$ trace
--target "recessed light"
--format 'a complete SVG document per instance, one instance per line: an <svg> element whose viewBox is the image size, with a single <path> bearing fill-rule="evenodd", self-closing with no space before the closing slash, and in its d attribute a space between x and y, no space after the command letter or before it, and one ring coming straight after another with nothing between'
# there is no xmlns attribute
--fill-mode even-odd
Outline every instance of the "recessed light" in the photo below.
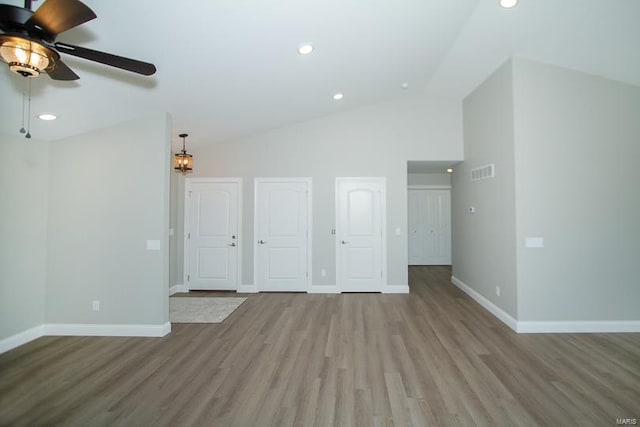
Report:
<svg viewBox="0 0 640 427"><path fill-rule="evenodd" d="M342 99L344 95L341 93L337 93L333 95L333 99L336 100L340 100Z"/></svg>
<svg viewBox="0 0 640 427"><path fill-rule="evenodd" d="M409 86L408 82L405 82L401 84L401 88L404 90L407 90Z"/></svg>
<svg viewBox="0 0 640 427"><path fill-rule="evenodd" d="M518 0L500 0L499 3L503 8L511 8L515 6L517 4Z"/></svg>
<svg viewBox="0 0 640 427"><path fill-rule="evenodd" d="M304 44L299 45L298 49L298 53L302 55L306 55L310 54L313 50L313 46L312 45L308 43L304 43Z"/></svg>
<svg viewBox="0 0 640 427"><path fill-rule="evenodd" d="M453 173L453 168L448 168L447 167L446 172L450 174Z"/></svg>
<svg viewBox="0 0 640 427"><path fill-rule="evenodd" d="M57 116L51 113L43 113L36 116L40 119L45 121L49 121L56 120L57 118Z"/></svg>

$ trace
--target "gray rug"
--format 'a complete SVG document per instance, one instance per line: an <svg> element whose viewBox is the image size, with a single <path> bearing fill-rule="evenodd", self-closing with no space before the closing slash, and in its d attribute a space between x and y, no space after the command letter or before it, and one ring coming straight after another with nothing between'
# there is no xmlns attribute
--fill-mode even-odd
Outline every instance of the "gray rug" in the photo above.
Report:
<svg viewBox="0 0 640 427"><path fill-rule="evenodd" d="M244 297L169 297L169 308L170 322L175 323L221 323L248 298Z"/></svg>

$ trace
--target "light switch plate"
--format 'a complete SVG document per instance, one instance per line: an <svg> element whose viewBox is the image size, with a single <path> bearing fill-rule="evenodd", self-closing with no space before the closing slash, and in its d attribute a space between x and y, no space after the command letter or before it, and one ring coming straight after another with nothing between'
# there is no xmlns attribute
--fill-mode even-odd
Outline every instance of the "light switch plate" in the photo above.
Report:
<svg viewBox="0 0 640 427"><path fill-rule="evenodd" d="M160 250L160 240L147 240L146 243L146 249L148 250L152 250L156 251Z"/></svg>
<svg viewBox="0 0 640 427"><path fill-rule="evenodd" d="M525 247L530 248L543 248L544 246L544 239L541 237L527 237L525 240Z"/></svg>

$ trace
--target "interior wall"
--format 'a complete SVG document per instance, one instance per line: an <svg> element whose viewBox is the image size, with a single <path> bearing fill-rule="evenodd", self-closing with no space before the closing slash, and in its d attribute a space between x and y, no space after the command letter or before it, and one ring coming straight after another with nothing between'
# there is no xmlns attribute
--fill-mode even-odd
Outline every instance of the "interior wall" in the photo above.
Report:
<svg viewBox="0 0 640 427"><path fill-rule="evenodd" d="M181 283L180 271L178 271L177 264L175 261L178 257L178 245L180 240L177 233L179 226L179 215L177 197L178 197L181 183L183 185L184 180L180 180L180 175L172 171L170 174L170 223L169 227L172 232L169 237L169 256L171 261L169 264L169 287Z"/></svg>
<svg viewBox="0 0 640 427"><path fill-rule="evenodd" d="M447 173L408 173L408 185L440 185L447 186L451 185L451 175Z"/></svg>
<svg viewBox="0 0 640 427"><path fill-rule="evenodd" d="M32 139L26 139L22 136L7 135L3 134L0 138L0 158L5 160L0 172L0 340L43 324L46 286L46 270L47 256L46 252L48 199L47 192L49 144Z"/></svg>
<svg viewBox="0 0 640 427"><path fill-rule="evenodd" d="M45 318L46 323L79 324L163 324L168 321L168 277L169 179L170 123L167 115L158 115L144 119L137 120L53 142L50 155L47 266L48 273ZM148 240L159 241L160 250L147 250ZM92 311L92 300L100 300L100 311Z"/></svg>
<svg viewBox="0 0 640 427"><path fill-rule="evenodd" d="M243 195L242 284L253 284L253 241L254 177L312 177L313 217L313 285L335 285L335 241L331 231L335 226L335 178L343 176L361 176L386 177L387 201L387 264L389 285L407 285L407 160L462 160L461 103L445 99L420 96L407 96L395 100L270 131L222 144L194 150L195 165L193 177L242 177L244 182ZM181 265L183 255L181 251L173 262L182 277ZM183 193L172 200L179 204L180 216L183 210ZM326 277L321 276L321 269L326 269ZM394 234L398 228L400 235Z"/></svg>
<svg viewBox="0 0 640 427"><path fill-rule="evenodd" d="M514 60L516 162L518 279L519 287L519 320L640 320L640 290L637 265L640 252L640 191L640 88L569 70L525 60ZM525 237L544 237L544 248L525 248Z"/></svg>
<svg viewBox="0 0 640 427"><path fill-rule="evenodd" d="M464 162L456 166L452 178L452 251L453 275L514 318L518 316L515 236L516 232L515 217L515 188L512 65L509 60L463 101L464 143ZM496 177L471 182L471 169L495 163ZM468 212L470 207L475 207L475 213ZM500 296L497 295L496 287L500 287Z"/></svg>

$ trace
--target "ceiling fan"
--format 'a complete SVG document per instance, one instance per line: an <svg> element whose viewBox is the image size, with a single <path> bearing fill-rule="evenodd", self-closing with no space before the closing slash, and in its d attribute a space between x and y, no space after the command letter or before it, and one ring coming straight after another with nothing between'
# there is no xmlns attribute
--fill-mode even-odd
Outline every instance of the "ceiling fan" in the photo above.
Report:
<svg viewBox="0 0 640 427"><path fill-rule="evenodd" d="M42 73L47 73L51 79L65 81L76 80L80 77L62 61L59 53L63 53L147 76L154 74L157 70L153 64L56 41L58 34L80 25L97 17L91 9L79 0L46 0L34 13L31 9L31 0L25 0L24 8L0 3L0 57L8 64L10 69L24 77L35 77Z"/></svg>

